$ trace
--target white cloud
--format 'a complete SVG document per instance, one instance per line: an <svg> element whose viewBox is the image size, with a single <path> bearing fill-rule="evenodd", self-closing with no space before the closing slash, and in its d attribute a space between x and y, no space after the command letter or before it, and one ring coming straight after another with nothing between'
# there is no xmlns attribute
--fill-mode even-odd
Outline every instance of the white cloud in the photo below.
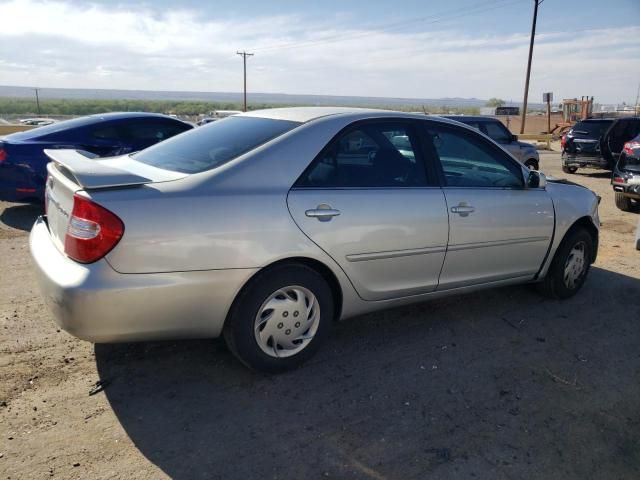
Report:
<svg viewBox="0 0 640 480"><path fill-rule="evenodd" d="M449 96L488 98L494 96L517 100L521 97L528 42L528 34L483 36L453 30L416 33L373 31L334 27L329 25L347 25L344 18L315 20L295 15L256 18L244 21L218 21L203 18L196 10L173 9L157 12L145 7L78 6L58 1L13 0L0 3L0 77L2 83L19 85L36 84L44 87L123 88L163 90L236 91L241 88L241 62L235 50L255 48L256 56L249 60L249 86L252 91L294 93L435 98ZM538 102L542 91L554 90L556 98L593 95L602 103L634 99L640 72L640 26L579 32L546 32L538 35L535 49L530 98ZM300 47L273 49L263 47L293 43L303 43ZM342 37L340 41L326 41L336 36Z"/></svg>

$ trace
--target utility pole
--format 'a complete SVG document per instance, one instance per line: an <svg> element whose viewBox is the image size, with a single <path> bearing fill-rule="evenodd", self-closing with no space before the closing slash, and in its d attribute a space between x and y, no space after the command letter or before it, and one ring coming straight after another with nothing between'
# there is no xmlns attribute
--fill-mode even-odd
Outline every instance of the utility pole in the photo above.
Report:
<svg viewBox="0 0 640 480"><path fill-rule="evenodd" d="M246 112L247 110L247 85L246 66L247 56L251 56L255 55L251 53L247 53L246 51L239 52L238 50L237 54L243 57L243 61L244 83L244 92L243 111Z"/></svg>
<svg viewBox="0 0 640 480"><path fill-rule="evenodd" d="M526 77L524 93L523 109L521 115L521 119L520 134L524 134L526 117L527 108L528 102L528 96L530 76L533 49L535 36L537 16L539 6L545 0L534 0L534 10L530 42Z"/></svg>
<svg viewBox="0 0 640 480"><path fill-rule="evenodd" d="M39 116L41 115L41 111L39 101L39 95L38 97L39 88L35 87L37 88L34 88L36 100L37 107L37 111Z"/></svg>

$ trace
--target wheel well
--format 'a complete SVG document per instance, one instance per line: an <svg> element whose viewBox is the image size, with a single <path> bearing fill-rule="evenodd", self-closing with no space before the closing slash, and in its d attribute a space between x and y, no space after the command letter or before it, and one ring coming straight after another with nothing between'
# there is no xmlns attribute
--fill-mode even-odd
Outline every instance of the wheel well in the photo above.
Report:
<svg viewBox="0 0 640 480"><path fill-rule="evenodd" d="M247 280L236 296L236 300L246 287L257 275L262 274L276 267L289 264L302 264L318 272L325 280L329 286L332 292L334 301L334 320L339 320L342 309L343 296L339 281L331 269L321 262L317 260L306 257L293 257L277 261L262 268ZM229 313L232 311L230 307ZM235 298L233 303L235 304Z"/></svg>
<svg viewBox="0 0 640 480"><path fill-rule="evenodd" d="M566 238L569 233L579 228L584 228L590 235L592 239L594 247L591 263L595 262L597 256L599 239L599 235L598 230L589 216L584 216L575 221L571 227L567 231L564 237Z"/></svg>

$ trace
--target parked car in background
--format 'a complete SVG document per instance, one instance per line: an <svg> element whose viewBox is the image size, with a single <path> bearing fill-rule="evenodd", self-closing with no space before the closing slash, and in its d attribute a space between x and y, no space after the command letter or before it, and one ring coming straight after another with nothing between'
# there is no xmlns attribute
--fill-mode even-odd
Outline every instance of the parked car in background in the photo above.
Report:
<svg viewBox="0 0 640 480"><path fill-rule="evenodd" d="M499 144L527 167L534 170L538 170L539 166L539 155L535 146L531 144L519 141L516 135L514 135L496 118L480 116L472 116L460 115L458 116L443 116L446 118L463 123L480 131Z"/></svg>
<svg viewBox="0 0 640 480"><path fill-rule="evenodd" d="M580 168L611 168L610 161L603 156L601 148L605 134L614 122L614 119L588 119L579 121L562 137L561 141L562 157L561 155L562 169L565 173L574 173Z"/></svg>
<svg viewBox="0 0 640 480"><path fill-rule="evenodd" d="M190 129L192 125L164 115L148 113L109 113L82 117L4 136L0 141L0 200L9 201L44 201L46 166L49 160L43 149L73 149L82 150L99 157L109 157L137 151Z"/></svg>
<svg viewBox="0 0 640 480"><path fill-rule="evenodd" d="M612 183L615 194L615 202L617 207L624 211L631 211L640 209L640 135L638 135L630 141L625 143L620 154L612 175Z"/></svg>
<svg viewBox="0 0 640 480"><path fill-rule="evenodd" d="M217 118L207 117L205 117L197 121L197 126L201 126L214 122L218 120Z"/></svg>
<svg viewBox="0 0 640 480"><path fill-rule="evenodd" d="M610 127L603 138L602 147L603 156L609 163L612 170L623 150L625 143L633 139L640 134L640 117L623 117L615 120Z"/></svg>
<svg viewBox="0 0 640 480"><path fill-rule="evenodd" d="M390 111L309 107L256 111L219 120L137 153L106 160L90 160L74 150L48 150L47 217L38 219L31 232L30 246L43 296L61 327L80 338L98 342L224 336L232 352L249 367L270 372L293 368L311 356L327 337L333 321L363 313L487 287L532 282L546 295L561 299L575 295L583 284L598 250L598 199L592 191L574 184L547 182L544 174L529 170L479 131L447 119Z"/></svg>
<svg viewBox="0 0 640 480"><path fill-rule="evenodd" d="M43 126L52 124L57 122L57 120L48 118L31 118L27 119L22 119L18 122L24 125L35 126Z"/></svg>

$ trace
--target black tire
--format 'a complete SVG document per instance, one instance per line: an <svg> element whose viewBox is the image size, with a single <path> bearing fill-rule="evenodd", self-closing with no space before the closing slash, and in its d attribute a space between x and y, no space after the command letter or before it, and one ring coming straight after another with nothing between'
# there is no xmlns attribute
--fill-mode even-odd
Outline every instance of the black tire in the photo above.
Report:
<svg viewBox="0 0 640 480"><path fill-rule="evenodd" d="M525 166L532 170L539 170L539 165L537 161L533 159L530 159L525 162Z"/></svg>
<svg viewBox="0 0 640 480"><path fill-rule="evenodd" d="M558 248L545 278L538 285L538 289L541 294L550 298L561 299L566 299L571 297L579 291L585 281L589 271L594 249L593 243L593 239L586 229L578 227L569 231ZM582 273L572 288L568 287L564 279L564 274L565 266L574 247L579 245L582 242L584 246L584 255L585 259Z"/></svg>
<svg viewBox="0 0 640 480"><path fill-rule="evenodd" d="M632 203L630 198L625 196L624 194L619 192L615 192L615 203L617 207L621 210L626 212L630 212L634 210Z"/></svg>
<svg viewBox="0 0 640 480"><path fill-rule="evenodd" d="M577 171L578 168L576 167L572 167L562 166L562 170L564 173L568 173L573 174Z"/></svg>
<svg viewBox="0 0 640 480"><path fill-rule="evenodd" d="M334 301L331 289L322 276L310 267L300 264L283 264L266 270L255 277L245 286L234 302L224 327L223 334L228 347L239 360L252 369L269 373L277 373L297 367L313 355L328 336L334 315ZM289 286L299 286L308 290L316 297L320 310L319 323L315 334L311 340L300 352L288 357L278 358L266 354L259 345L254 330L255 323L258 311L266 300L276 291Z"/></svg>

